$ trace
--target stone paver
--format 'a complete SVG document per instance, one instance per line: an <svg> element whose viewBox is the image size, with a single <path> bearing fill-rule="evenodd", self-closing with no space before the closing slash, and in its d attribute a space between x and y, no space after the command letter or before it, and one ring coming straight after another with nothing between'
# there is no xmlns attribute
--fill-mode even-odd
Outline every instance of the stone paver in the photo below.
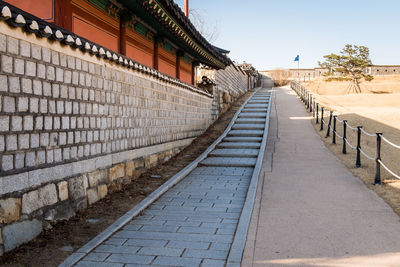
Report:
<svg viewBox="0 0 400 267"><path fill-rule="evenodd" d="M237 124L228 132L228 136L193 171L177 184L165 193L138 216L113 234L110 238L97 247L79 262L77 266L148 266L224 266L230 250L245 200L255 164L258 156L264 130L266 112L261 112L257 109L251 109L251 112L241 112L239 116L243 114L252 115L247 119L239 118L244 124ZM262 111L266 111L268 103L264 102Z"/></svg>

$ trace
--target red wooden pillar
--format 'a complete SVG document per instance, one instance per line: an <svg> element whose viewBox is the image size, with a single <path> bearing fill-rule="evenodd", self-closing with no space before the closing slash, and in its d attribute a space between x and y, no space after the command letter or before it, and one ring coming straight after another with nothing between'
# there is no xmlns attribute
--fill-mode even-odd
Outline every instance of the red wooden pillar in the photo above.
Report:
<svg viewBox="0 0 400 267"><path fill-rule="evenodd" d="M71 1L69 0L55 0L54 5L54 22L56 25L66 29L70 31L72 31L72 10Z"/></svg>
<svg viewBox="0 0 400 267"><path fill-rule="evenodd" d="M181 78L180 72L181 66L181 58L183 57L184 53L183 51L177 50L176 55L176 78L179 79Z"/></svg>
<svg viewBox="0 0 400 267"><path fill-rule="evenodd" d="M154 36L154 49L153 60L153 68L157 70L159 70L159 43L163 42L162 41L162 37L158 36Z"/></svg>
<svg viewBox="0 0 400 267"><path fill-rule="evenodd" d="M120 53L126 56L127 55L126 48L126 22L123 21L122 16L121 17L120 26L119 43L119 53Z"/></svg>

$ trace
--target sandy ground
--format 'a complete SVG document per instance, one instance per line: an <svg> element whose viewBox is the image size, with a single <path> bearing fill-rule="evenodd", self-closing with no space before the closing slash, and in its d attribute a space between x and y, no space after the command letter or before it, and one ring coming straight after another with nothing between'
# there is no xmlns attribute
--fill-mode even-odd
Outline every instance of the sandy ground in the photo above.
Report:
<svg viewBox="0 0 400 267"><path fill-rule="evenodd" d="M392 93L400 93L400 75L387 75L385 76L375 76L373 80L369 82L362 81L360 85L362 93L385 94ZM347 94L348 87L350 82L348 81L339 82L337 81L328 82L324 82L324 78L319 78L312 81L307 81L304 83L308 89L320 95L342 95Z"/></svg>
<svg viewBox="0 0 400 267"><path fill-rule="evenodd" d="M235 113L252 92L247 92L234 103L229 110L222 115L216 122L207 129L205 133L194 140L190 145L177 155L165 163L150 169L135 181L123 187L122 190L109 195L105 198L91 206L87 210L80 212L74 217L67 221L63 221L53 225L52 229L45 231L34 240L0 257L0 266L14 267L17 266L56 266L75 251L101 232L111 224L118 218L127 212L171 177L190 163L202 153L221 135L228 125Z"/></svg>
<svg viewBox="0 0 400 267"><path fill-rule="evenodd" d="M311 90L318 103L327 109L334 111L333 115L337 115L340 120L347 120L349 125L353 127L362 126L365 131L372 134L379 132L390 141L396 144L400 145L400 76L392 76L388 77L378 77L374 79L375 90L382 93L373 93L363 90L362 94L346 94L342 87L346 88L348 82L327 82L317 81L303 84L306 88ZM312 123L329 149L336 154L349 169L357 176L370 188L376 192L400 215L400 182L381 167L381 173L384 184L380 186L375 186L371 184L374 180L376 168L376 162L361 155L361 168L355 168L356 151L347 146L347 154L342 154L342 147L343 141L338 136L336 145L332 143L332 133L330 133L330 137L326 137L327 130L325 125L323 131L320 131L320 124L315 125L315 118L312 118ZM381 157L384 164L397 174L400 174L400 149L395 148L382 141ZM362 150L372 158L376 158L376 136L368 136L362 133L361 142ZM356 130L347 129L347 137L351 144L355 146L357 135ZM343 136L343 123L337 121L337 132ZM392 91L398 93L385 93L389 84L393 84ZM325 114L326 123L329 119L327 111Z"/></svg>

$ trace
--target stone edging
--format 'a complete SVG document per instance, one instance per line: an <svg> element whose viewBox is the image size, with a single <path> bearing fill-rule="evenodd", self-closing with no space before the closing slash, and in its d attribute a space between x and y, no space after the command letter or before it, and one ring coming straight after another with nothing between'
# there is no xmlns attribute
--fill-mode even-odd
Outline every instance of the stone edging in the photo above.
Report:
<svg viewBox="0 0 400 267"><path fill-rule="evenodd" d="M181 140L130 150L97 157L90 159L59 165L52 167L34 170L18 174L0 177L0 195L2 195L38 186L41 184L51 182L62 180L65 178L94 171L98 169L103 169L125 161L156 153L177 147L183 147L189 145L195 138L189 138Z"/></svg>
<svg viewBox="0 0 400 267"><path fill-rule="evenodd" d="M242 258L246 242L247 234L249 228L251 217L253 210L256 192L263 159L267 141L269 126L269 120L271 109L271 104L273 92L271 92L265 124L264 133L262 141L256 163L248 190L246 198L239 221L231 248L228 257L227 261L226 266L236 266L240 265Z"/></svg>
<svg viewBox="0 0 400 267"><path fill-rule="evenodd" d="M188 175L192 170L196 168L201 161L206 158L209 153L218 145L231 129L239 114L244 107L255 92L242 104L242 105L238 111L236 112L228 126L220 137L216 140L197 158L191 163L172 177L138 204L108 227L108 228L91 240L71 255L60 264L59 267L68 267L72 266L92 251L104 241L130 221L164 194L169 189L178 183ZM246 232L247 234L247 227Z"/></svg>

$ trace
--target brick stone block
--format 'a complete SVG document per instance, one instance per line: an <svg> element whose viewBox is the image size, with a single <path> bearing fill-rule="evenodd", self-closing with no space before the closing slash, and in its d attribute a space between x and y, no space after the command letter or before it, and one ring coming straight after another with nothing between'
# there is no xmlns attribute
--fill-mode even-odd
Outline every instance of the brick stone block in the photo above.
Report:
<svg viewBox="0 0 400 267"><path fill-rule="evenodd" d="M40 55L42 54L41 51L41 47L37 45L33 44L31 46L32 54L32 58L39 60L41 60L42 56Z"/></svg>
<svg viewBox="0 0 400 267"><path fill-rule="evenodd" d="M42 87L42 82L38 80L33 80L33 94L37 95L41 95L43 94Z"/></svg>
<svg viewBox="0 0 400 267"><path fill-rule="evenodd" d="M28 59L31 55L31 47L30 43L22 40L20 40L19 45L20 45L19 50L20 48L20 55L24 57L28 57Z"/></svg>
<svg viewBox="0 0 400 267"><path fill-rule="evenodd" d="M33 116L29 115L28 116L24 116L23 119L23 128L25 131L29 131L33 130Z"/></svg>
<svg viewBox="0 0 400 267"><path fill-rule="evenodd" d="M60 96L60 88L59 84L52 84L52 94L53 98L59 98Z"/></svg>
<svg viewBox="0 0 400 267"><path fill-rule="evenodd" d="M89 173L88 176L89 186L93 188L101 184L105 184L108 183L108 169L104 169L106 170L100 170L93 172Z"/></svg>
<svg viewBox="0 0 400 267"><path fill-rule="evenodd" d="M38 193L38 195L41 207L43 207L57 203L58 200L57 195L56 185L54 184L49 184L41 188L39 188Z"/></svg>
<svg viewBox="0 0 400 267"><path fill-rule="evenodd" d="M7 76L5 75L0 75L0 91L7 92L8 90L8 85Z"/></svg>
<svg viewBox="0 0 400 267"><path fill-rule="evenodd" d="M68 183L65 181L63 181L57 184L59 196L59 200L62 201L67 200L68 198Z"/></svg>
<svg viewBox="0 0 400 267"><path fill-rule="evenodd" d="M152 154L154 155L147 156L145 159L145 167L147 168L152 167L156 165L157 165L158 161L158 155L156 154Z"/></svg>
<svg viewBox="0 0 400 267"><path fill-rule="evenodd" d="M22 244L31 240L38 236L42 230L42 222L36 219L32 219L34 220L29 220L8 225L3 228L3 233L4 247L5 253L17 247Z"/></svg>
<svg viewBox="0 0 400 267"><path fill-rule="evenodd" d="M61 64L60 63L59 53L54 51L51 51L51 58L52 64L57 65Z"/></svg>
<svg viewBox="0 0 400 267"><path fill-rule="evenodd" d="M36 210L40 208L39 197L38 190L34 190L24 194L22 198L22 213L25 214L30 214Z"/></svg>
<svg viewBox="0 0 400 267"><path fill-rule="evenodd" d="M68 181L69 195L70 199L71 199L74 201L76 201L86 196L86 190L88 186L87 177L88 176L85 175L77 177L71 179Z"/></svg>
<svg viewBox="0 0 400 267"><path fill-rule="evenodd" d="M126 176L132 176L133 172L135 168L134 166L134 162L132 161L128 162L127 162L125 166L126 166L125 168L125 172Z"/></svg>
<svg viewBox="0 0 400 267"><path fill-rule="evenodd" d="M9 198L1 200L0 201L0 223L5 224L12 223L10 222L18 221L20 216L21 199L19 198Z"/></svg>
<svg viewBox="0 0 400 267"><path fill-rule="evenodd" d="M3 112L14 113L16 110L16 106L15 99L14 97L4 96L3 99L3 103L2 108L3 106Z"/></svg>
<svg viewBox="0 0 400 267"><path fill-rule="evenodd" d="M38 63L37 64L37 77L43 79L45 79L46 75L46 66L44 64Z"/></svg>
<svg viewBox="0 0 400 267"><path fill-rule="evenodd" d="M6 36L2 34L0 34L0 51L5 52L6 52Z"/></svg>
<svg viewBox="0 0 400 267"><path fill-rule="evenodd" d="M3 152L5 149L5 139L4 135L0 135L0 152Z"/></svg>
<svg viewBox="0 0 400 267"><path fill-rule="evenodd" d="M98 193L97 189L95 188L90 188L92 189L88 189L87 192L88 204L90 205L98 201L99 200Z"/></svg>
<svg viewBox="0 0 400 267"><path fill-rule="evenodd" d="M8 151L12 151L17 150L17 135L13 134L8 134L10 135L6 135L6 150Z"/></svg>
<svg viewBox="0 0 400 267"><path fill-rule="evenodd" d="M15 155L15 169L19 169L24 167L25 165L25 153L18 153L16 154Z"/></svg>
<svg viewBox="0 0 400 267"><path fill-rule="evenodd" d="M28 167L32 167L36 166L36 156L35 152L27 152L26 154L25 161L25 165Z"/></svg>
<svg viewBox="0 0 400 267"><path fill-rule="evenodd" d="M37 151L37 161L38 165L41 165L46 163L46 152L44 151Z"/></svg>
<svg viewBox="0 0 400 267"><path fill-rule="evenodd" d="M29 134L19 134L18 137L18 145L19 149L29 149Z"/></svg>
<svg viewBox="0 0 400 267"><path fill-rule="evenodd" d="M103 199L107 194L108 193L107 189L107 185L99 185L98 188L98 197L99 199Z"/></svg>
<svg viewBox="0 0 400 267"><path fill-rule="evenodd" d="M51 84L48 82L43 82L43 95L46 96L51 96L52 92Z"/></svg>
<svg viewBox="0 0 400 267"><path fill-rule="evenodd" d="M10 54L18 55L19 53L19 44L18 39L12 38L14 37L7 36L7 52Z"/></svg>
<svg viewBox="0 0 400 267"><path fill-rule="evenodd" d="M4 171L8 171L14 169L13 157L14 159L13 155L3 155L2 158L2 162L1 160L2 166L2 170Z"/></svg>
<svg viewBox="0 0 400 267"><path fill-rule="evenodd" d="M55 68L52 66L47 66L46 73L46 79L52 81L56 80L55 79Z"/></svg>
<svg viewBox="0 0 400 267"><path fill-rule="evenodd" d="M9 131L10 127L9 123L10 119L10 117L8 116L0 116L0 131Z"/></svg>
<svg viewBox="0 0 400 267"><path fill-rule="evenodd" d="M37 133L33 133L35 134L31 134L30 137L30 147L33 148L38 148L40 144L39 134Z"/></svg>
<svg viewBox="0 0 400 267"><path fill-rule="evenodd" d="M1 57L1 68L3 72L8 73L12 73L13 71L13 58L9 56L3 55Z"/></svg>
<svg viewBox="0 0 400 267"><path fill-rule="evenodd" d="M19 97L18 100L18 106L17 108L19 112L24 112L28 111L29 107L29 98L27 97Z"/></svg>
<svg viewBox="0 0 400 267"><path fill-rule="evenodd" d="M25 72L25 61L21 59L16 58L15 60L14 58L14 73L17 74L23 75Z"/></svg>
<svg viewBox="0 0 400 267"><path fill-rule="evenodd" d="M119 178L121 178L125 176L125 164L121 163L114 166L110 169L109 181L111 182Z"/></svg>
<svg viewBox="0 0 400 267"><path fill-rule="evenodd" d="M59 82L63 82L64 80L64 73L63 69L59 68L56 68L56 81Z"/></svg>
<svg viewBox="0 0 400 267"><path fill-rule="evenodd" d="M9 81L8 83L9 87L9 91L13 93L20 93L21 89L20 91L20 81L19 77L9 77Z"/></svg>
<svg viewBox="0 0 400 267"><path fill-rule="evenodd" d="M29 107L29 111L32 113L38 113L39 111L39 99L37 98L29 98L30 103Z"/></svg>
<svg viewBox="0 0 400 267"><path fill-rule="evenodd" d="M31 61L26 61L26 75L31 77L35 77L36 75L36 63Z"/></svg>
<svg viewBox="0 0 400 267"><path fill-rule="evenodd" d="M12 116L11 119L11 131L22 131L23 127L22 129L22 117L20 116Z"/></svg>
<svg viewBox="0 0 400 267"><path fill-rule="evenodd" d="M47 48L42 47L42 60L48 63L50 63L51 59L51 53L49 49Z"/></svg>

